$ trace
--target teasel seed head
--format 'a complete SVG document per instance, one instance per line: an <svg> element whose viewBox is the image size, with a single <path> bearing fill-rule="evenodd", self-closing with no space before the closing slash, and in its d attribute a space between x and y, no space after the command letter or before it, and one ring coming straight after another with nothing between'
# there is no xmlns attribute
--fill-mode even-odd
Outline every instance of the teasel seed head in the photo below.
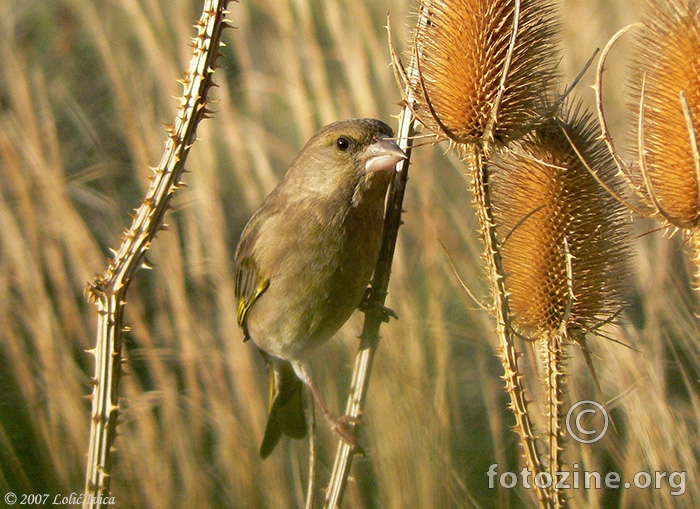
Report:
<svg viewBox="0 0 700 509"><path fill-rule="evenodd" d="M533 339L556 333L593 330L614 316L621 306L628 272L629 238L628 229L629 215L621 204L599 185L586 166L592 168L607 185L621 191L614 163L599 135L599 130L590 113L582 112L580 105L568 108L561 118L552 118L539 126L511 148L499 151L493 159L492 189L493 207L512 319L511 325L520 333Z"/></svg>
<svg viewBox="0 0 700 509"><path fill-rule="evenodd" d="M418 101L413 106L417 117L426 127L442 138L448 138L457 143L471 143L484 140L504 143L518 136L541 117L540 91L556 78L558 25L555 21L555 9L551 0L422 0L411 56L418 56L418 77L412 81L403 76Z"/></svg>
<svg viewBox="0 0 700 509"><path fill-rule="evenodd" d="M698 183L700 176L700 148L697 143L700 138L700 0L648 0L645 19L636 41L636 65L638 73L634 93L636 115L641 116L638 126L637 140L642 173L646 173L648 200L669 223L684 229L700 227L700 191Z"/></svg>

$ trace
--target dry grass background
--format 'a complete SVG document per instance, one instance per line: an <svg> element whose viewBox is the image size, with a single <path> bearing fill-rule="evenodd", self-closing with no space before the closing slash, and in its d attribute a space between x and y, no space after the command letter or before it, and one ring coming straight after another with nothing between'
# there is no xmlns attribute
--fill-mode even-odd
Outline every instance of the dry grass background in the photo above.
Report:
<svg viewBox="0 0 700 509"><path fill-rule="evenodd" d="M231 4L234 29L226 34L214 119L203 122L189 160L188 188L181 190L167 219L171 231L159 235L149 256L156 268L140 272L129 293L127 363L112 490L119 508L292 507L303 504L307 443L286 442L264 463L256 456L267 412L266 375L262 360L236 327L232 256L242 226L309 136L321 125L343 117L371 116L388 120L400 110L383 25L391 12L396 45L404 47L414 4L406 1L268 0ZM81 295L85 281L104 268L108 246L114 247L148 183L148 165L158 161L166 134L161 124L172 121L180 88L173 78L186 68L199 1L131 0L117 3L100 0L0 1L0 493L81 493L88 433L91 357L83 352L93 343L94 313ZM519 470L517 443L503 390L492 322L461 290L437 239L442 240L473 293L485 297L474 217L460 160L442 146L416 150L387 304L402 318L385 326L371 386L362 440L369 455L356 459L345 507L525 507L533 500L527 491L488 489L486 473L490 464L498 462L499 472ZM673 498L666 483L662 489L575 492L573 507L694 507L699 505L700 352L697 307L679 237L658 232L636 238L633 291L623 326L610 332L639 352L601 339L590 340L603 389L618 429L596 444L570 448L570 462L579 461L585 470L616 470L629 480L636 471L687 471L686 494ZM623 25L637 20L639 1L563 0L566 75L572 80L593 51ZM331 407L343 408L360 325L357 315L319 355L313 369ZM608 61L606 100L616 136L624 140L625 49L621 44ZM592 383L579 353L573 352L572 400L596 398ZM330 472L334 439L319 425L321 485ZM652 230L656 224L640 220L634 227L639 234ZM579 94L592 105L592 93L583 82Z"/></svg>

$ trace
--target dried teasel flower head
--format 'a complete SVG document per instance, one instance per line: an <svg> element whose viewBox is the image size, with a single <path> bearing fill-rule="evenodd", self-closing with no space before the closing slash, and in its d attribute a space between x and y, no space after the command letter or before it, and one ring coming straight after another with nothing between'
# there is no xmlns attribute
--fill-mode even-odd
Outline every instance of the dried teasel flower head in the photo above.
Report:
<svg viewBox="0 0 700 509"><path fill-rule="evenodd" d="M519 136L541 117L540 92L556 78L557 61L555 9L551 0L423 0L416 26L411 57L417 57L417 71L410 80L403 72L403 78L408 84L416 100L413 107L418 120L437 135L461 144L482 141L504 143Z"/></svg>
<svg viewBox="0 0 700 509"><path fill-rule="evenodd" d="M646 198L659 214L671 224L684 229L696 229L700 224L700 147L698 143L700 139L700 0L648 0L645 19L636 39L636 64L638 72L634 94L639 122L637 136L641 171L646 184Z"/></svg>
<svg viewBox="0 0 700 509"><path fill-rule="evenodd" d="M586 332L611 319L618 312L623 300L629 251L628 214L623 206L605 190L591 174L590 168L609 186L620 190L621 184L616 177L616 166L599 135L599 129L589 113L582 112L580 106L568 107L562 118L553 118L540 125L516 144L495 154L491 184L494 215L512 316L512 326L520 333L533 339L547 335L576 330Z"/></svg>

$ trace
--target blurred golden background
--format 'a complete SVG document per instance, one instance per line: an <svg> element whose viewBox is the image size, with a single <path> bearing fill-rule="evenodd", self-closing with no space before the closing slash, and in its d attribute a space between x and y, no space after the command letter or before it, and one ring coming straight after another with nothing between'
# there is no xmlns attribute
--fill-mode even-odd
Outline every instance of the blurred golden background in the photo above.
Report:
<svg viewBox="0 0 700 509"><path fill-rule="evenodd" d="M188 161L187 187L178 192L166 220L171 229L159 235L148 255L155 269L139 272L129 292L126 377L121 380L122 407L111 486L118 508L277 508L303 506L309 443L285 441L265 463L257 457L268 405L265 364L237 327L232 262L235 245L246 221L316 128L340 118L377 117L395 126L401 97L391 69L386 30L387 13L391 14L394 45L405 49L418 3L399 0L379 2L340 0L249 0L230 4L233 29L226 32L216 80L214 118L203 122ZM200 2L188 0L59 0L53 1L0 1L0 493L82 493L89 424L89 382L93 370L94 312L82 295L86 282L105 267L109 247L115 247L148 185L149 166L158 162L181 88L175 80L187 67ZM520 470L519 452L495 351L494 322L463 291L440 244L441 240L471 291L485 301L489 293L482 276L477 227L462 163L444 144L415 150L387 303L401 318L383 327L361 439L368 456L356 458L344 508L529 507L534 499L528 489L489 489L486 471L496 462L499 472ZM575 491L571 507L643 508L700 506L700 382L700 337L682 237L662 231L651 221L635 221L634 282L622 325L606 332L634 349L596 337L588 341L616 429L591 446L570 443L569 462L578 461L581 470L617 471L626 480L639 471L687 471L686 493L673 497L666 482L662 488ZM641 0L562 0L563 73L570 82L594 52L620 28L640 19ZM337 338L320 351L312 368L330 408L343 409L362 320L357 313ZM632 67L625 37L613 51L607 65L605 102L616 142L628 142L625 78ZM571 349L571 401L598 397L579 351ZM319 485L323 487L332 466L335 437L319 425ZM591 70L575 91L586 104L594 104Z"/></svg>

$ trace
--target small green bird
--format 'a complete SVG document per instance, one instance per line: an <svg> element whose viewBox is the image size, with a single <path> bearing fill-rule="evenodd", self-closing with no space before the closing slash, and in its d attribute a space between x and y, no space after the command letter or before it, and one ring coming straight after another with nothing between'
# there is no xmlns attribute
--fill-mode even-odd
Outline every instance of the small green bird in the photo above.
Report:
<svg viewBox="0 0 700 509"><path fill-rule="evenodd" d="M378 258L382 235L385 195L392 176L391 169L407 156L391 138L393 134L388 124L372 119L353 119L333 123L321 129L309 140L282 180L267 197L245 227L236 250L236 296L238 300L238 321L247 339L252 339L263 353L270 367L270 404L268 421L260 451L262 459L270 454L283 434L296 439L306 437L307 428L302 399L302 381L309 387L334 431L345 441L352 443L354 438L343 418L337 418L328 411L311 379L307 365L308 355L336 333L362 301Z"/></svg>

